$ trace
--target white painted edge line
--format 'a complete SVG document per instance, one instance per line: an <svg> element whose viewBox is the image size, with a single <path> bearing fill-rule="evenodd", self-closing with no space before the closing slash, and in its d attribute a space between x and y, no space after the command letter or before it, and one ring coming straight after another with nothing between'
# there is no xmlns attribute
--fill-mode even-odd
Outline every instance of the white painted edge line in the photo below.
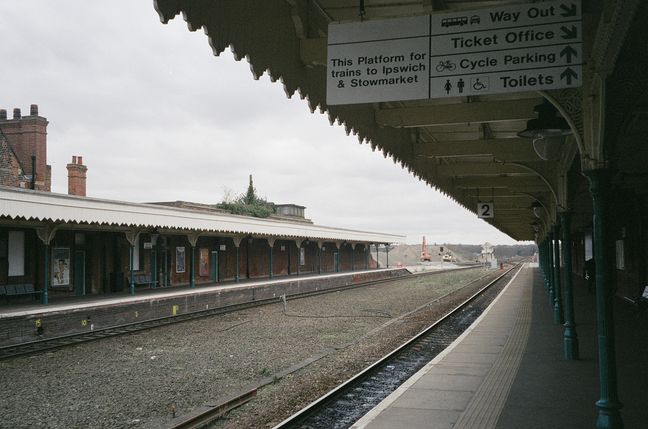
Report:
<svg viewBox="0 0 648 429"><path fill-rule="evenodd" d="M463 341L463 339L471 333L494 307L523 269L527 268L527 262L522 267L507 284L502 291L474 322L452 343L432 360L406 381L387 397L351 426L350 429L363 429L376 418L414 384L437 364L448 354Z"/></svg>
<svg viewBox="0 0 648 429"><path fill-rule="evenodd" d="M221 285L205 286L193 289L184 289L173 291L165 291L158 294L133 296L92 301L93 302L71 304L55 306L43 306L29 310L0 312L0 319L49 313L53 313L61 311L78 310L84 310L118 304L146 302L154 301L174 297L188 297L222 291L237 289L244 289L261 286L286 283L295 281L306 282L327 278L351 276L361 274L398 270L403 268L395 268L386 268L319 275L310 275L306 277L296 277L268 280L259 280L246 283L222 286Z"/></svg>

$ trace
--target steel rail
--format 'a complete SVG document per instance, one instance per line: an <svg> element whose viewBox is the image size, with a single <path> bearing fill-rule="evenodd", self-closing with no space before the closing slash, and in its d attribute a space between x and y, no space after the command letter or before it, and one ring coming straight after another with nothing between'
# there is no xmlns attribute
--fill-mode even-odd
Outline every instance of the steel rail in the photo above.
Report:
<svg viewBox="0 0 648 429"><path fill-rule="evenodd" d="M21 356L30 355L78 344L155 328L196 319L224 314L265 305L281 302L282 296L262 299L203 310L145 320L107 327L87 332L64 335L33 341L9 345L0 347L0 360ZM389 282L409 280L413 278L477 268L482 265L471 265L462 268L430 271L410 274L404 276L370 281L336 287L324 290L319 290L290 294L284 297L288 300L293 300L356 288L366 287Z"/></svg>
<svg viewBox="0 0 648 429"><path fill-rule="evenodd" d="M257 395L257 388L243 390L242 392L231 395L213 404L209 404L199 408L188 414L175 419L168 425L163 429L197 429L203 427L209 423L235 408L244 404L251 400Z"/></svg>
<svg viewBox="0 0 648 429"><path fill-rule="evenodd" d="M484 292L514 270L521 268L522 264L521 262L506 271L495 279L484 286L478 291L445 315L399 346L361 371L316 400L311 403L299 411L273 427L273 429L284 429L298 427L301 422L331 401L339 393L348 387L357 384L366 379L373 373L384 366L390 361L406 350L410 348L427 336L447 320L465 307Z"/></svg>

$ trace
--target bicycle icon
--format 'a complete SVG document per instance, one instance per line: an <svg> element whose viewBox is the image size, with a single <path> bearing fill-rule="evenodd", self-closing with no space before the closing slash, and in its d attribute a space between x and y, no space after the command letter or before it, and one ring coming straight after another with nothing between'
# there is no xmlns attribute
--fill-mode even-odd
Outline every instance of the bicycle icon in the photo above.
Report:
<svg viewBox="0 0 648 429"><path fill-rule="evenodd" d="M454 71L456 68L456 64L452 62L449 60L445 61L441 60L436 67L436 71L438 72L442 72L446 70L450 71Z"/></svg>

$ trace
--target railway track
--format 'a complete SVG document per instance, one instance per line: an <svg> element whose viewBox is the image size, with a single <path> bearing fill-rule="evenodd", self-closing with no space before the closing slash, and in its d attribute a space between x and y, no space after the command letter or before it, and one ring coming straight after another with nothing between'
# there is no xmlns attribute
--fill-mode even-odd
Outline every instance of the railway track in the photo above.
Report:
<svg viewBox="0 0 648 429"><path fill-rule="evenodd" d="M73 345L146 330L191 320L218 315L269 304L280 302L284 297L277 297L272 299L257 300L249 302L170 316L114 326L83 333L66 335L12 345L0 347L0 360L21 356L41 353ZM468 267L451 270L442 270L417 273L407 276L379 280L333 288L326 290L289 295L284 298L288 300L302 298L354 288L363 287L394 281L402 281L418 277L444 273L454 271L477 268L480 266L466 266Z"/></svg>
<svg viewBox="0 0 648 429"><path fill-rule="evenodd" d="M375 406L454 341L469 326L473 323L498 294L521 266L521 264L512 268L485 286L445 316L396 349L333 390L318 399L297 413L277 425L274 429L300 428L304 429L329 428L347 428Z"/></svg>

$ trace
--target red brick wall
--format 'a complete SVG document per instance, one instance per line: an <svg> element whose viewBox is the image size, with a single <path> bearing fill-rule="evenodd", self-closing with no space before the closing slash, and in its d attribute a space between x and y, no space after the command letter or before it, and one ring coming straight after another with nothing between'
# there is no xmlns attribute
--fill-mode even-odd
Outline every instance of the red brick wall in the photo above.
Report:
<svg viewBox="0 0 648 429"><path fill-rule="evenodd" d="M36 155L36 189L41 190L50 191L48 180L47 163L46 130L48 122L45 118L38 116L28 116L18 119L11 119L0 121L0 127L5 135L21 165L25 174L32 175L32 165L31 156Z"/></svg>
<svg viewBox="0 0 648 429"><path fill-rule="evenodd" d="M22 170L17 158L11 149L7 141L3 137L0 133L0 185L14 187L20 187Z"/></svg>

